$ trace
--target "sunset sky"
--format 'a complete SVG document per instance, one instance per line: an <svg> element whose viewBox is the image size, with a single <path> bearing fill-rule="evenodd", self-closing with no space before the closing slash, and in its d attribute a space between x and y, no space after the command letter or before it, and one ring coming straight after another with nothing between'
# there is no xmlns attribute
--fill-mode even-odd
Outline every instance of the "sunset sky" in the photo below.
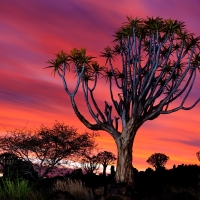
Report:
<svg viewBox="0 0 200 200"><path fill-rule="evenodd" d="M111 44L114 32L122 23L126 21L126 15L134 17L146 18L147 16L154 17L170 18L185 22L187 29L194 33L196 36L200 36L200 1L196 0L185 1L181 0L139 0L42 0L38 1L32 0L9 0L0 2L0 133L3 134L10 130L26 127L32 129L37 128L42 124L50 127L57 120L71 126L75 126L79 132L83 132L87 130L76 117L70 104L69 98L63 88L62 82L59 78L51 75L51 69L43 69L49 65L45 62L54 58L56 54L62 49L68 53L74 47L79 48L86 47L88 54L96 56L101 65L105 65L105 60L98 57L105 47ZM171 158L166 165L166 168L172 168L174 164L200 164L196 156L196 152L200 150L200 102L195 108L189 111L181 111L168 115L161 115L155 120L146 122L139 130L134 141L133 154L133 166L139 170L144 170L150 166L146 161L151 154L156 153L164 153ZM114 141L108 133L100 132L100 136L98 139L99 148L116 153L116 147ZM108 84L102 82L95 94L99 102L103 102L108 95ZM187 105L191 105L194 101L200 97L200 74L198 74L193 92L187 102ZM77 100L86 117L90 117L80 93ZM70 80L70 89L74 88L73 76Z"/></svg>

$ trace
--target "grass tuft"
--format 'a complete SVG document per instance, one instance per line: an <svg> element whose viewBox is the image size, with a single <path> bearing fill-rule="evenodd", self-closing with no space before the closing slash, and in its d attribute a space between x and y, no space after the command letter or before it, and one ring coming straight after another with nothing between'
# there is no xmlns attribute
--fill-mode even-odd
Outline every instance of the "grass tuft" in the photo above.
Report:
<svg viewBox="0 0 200 200"><path fill-rule="evenodd" d="M33 189L29 184L27 180L22 180L18 179L18 178L14 180L9 180L11 179L7 178L2 180L0 188L0 199L3 200L8 200L6 199L13 200L43 200L43 197L38 193L33 191Z"/></svg>
<svg viewBox="0 0 200 200"><path fill-rule="evenodd" d="M63 180L57 180L53 186L52 191L54 192L60 190L64 192L66 191L70 193L71 195L75 197L76 200L93 200L94 198L93 194L91 189L88 188L84 185L82 181L76 180L67 179Z"/></svg>

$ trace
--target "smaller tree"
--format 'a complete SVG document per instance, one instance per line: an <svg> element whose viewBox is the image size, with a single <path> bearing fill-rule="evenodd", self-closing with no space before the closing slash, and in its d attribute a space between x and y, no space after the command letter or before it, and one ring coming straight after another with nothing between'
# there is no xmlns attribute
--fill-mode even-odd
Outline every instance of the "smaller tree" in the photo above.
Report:
<svg viewBox="0 0 200 200"><path fill-rule="evenodd" d="M199 161L200 161L200 151L196 153L196 155Z"/></svg>
<svg viewBox="0 0 200 200"><path fill-rule="evenodd" d="M6 168L11 165L15 163L16 163L19 158L18 156L17 156L13 153L7 152L3 152L5 153L1 153L0 156L0 164L2 168L2 172L4 173L5 168Z"/></svg>
<svg viewBox="0 0 200 200"><path fill-rule="evenodd" d="M164 154L160 153L154 153L156 154L152 154L148 159L146 162L153 166L153 168L154 166L156 170L162 167L164 167L164 166L167 162L169 159L169 157Z"/></svg>
<svg viewBox="0 0 200 200"><path fill-rule="evenodd" d="M13 180L17 178L30 179L37 179L37 173L34 169L31 162L23 160L13 153L7 152L3 152L5 153L0 154L0 164L2 168L3 175L4 177L8 177Z"/></svg>
<svg viewBox="0 0 200 200"><path fill-rule="evenodd" d="M114 164L114 162L116 159L115 155L111 152L105 151L98 153L97 156L99 163L103 165L103 176L106 176L106 169L108 165Z"/></svg>
<svg viewBox="0 0 200 200"><path fill-rule="evenodd" d="M8 178L13 180L18 179L20 178L28 180L37 180L38 178L38 174L36 170L34 169L33 164L29 161L25 161L21 159L18 159L13 163L5 167L3 177L8 177Z"/></svg>
<svg viewBox="0 0 200 200"><path fill-rule="evenodd" d="M49 173L57 166L64 163L63 161L67 162L68 160L72 160L78 157L85 155L85 153L88 153L95 147L94 134L86 132L83 134L78 134L76 128L68 126L63 123L56 122L53 127L49 128L43 125L39 129L35 131L25 130L15 130L11 132L5 136L0 136L0 148L2 151L6 151L16 155L22 160L33 165L38 174L38 178L42 179Z"/></svg>
<svg viewBox="0 0 200 200"><path fill-rule="evenodd" d="M98 168L99 170L100 165L99 161L97 157L98 156L92 155L93 156L85 155L82 159L81 164L82 168L86 171L87 174L91 174L95 172L97 172Z"/></svg>

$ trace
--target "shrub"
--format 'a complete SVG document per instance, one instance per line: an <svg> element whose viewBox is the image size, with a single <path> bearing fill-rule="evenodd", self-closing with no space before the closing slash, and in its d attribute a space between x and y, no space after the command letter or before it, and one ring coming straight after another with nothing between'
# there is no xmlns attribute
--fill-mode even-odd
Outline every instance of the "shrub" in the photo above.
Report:
<svg viewBox="0 0 200 200"><path fill-rule="evenodd" d="M57 180L53 186L52 189L53 192L60 191L65 191L69 192L72 196L74 196L76 200L93 200L94 198L93 194L91 189L87 188L83 183L82 181L76 180L67 179L65 180Z"/></svg>
<svg viewBox="0 0 200 200"><path fill-rule="evenodd" d="M176 186L171 185L170 188L170 190L174 193L180 194L183 193L187 192L188 193L192 195L197 199L200 199L200 192L197 188L189 187L190 188L186 187Z"/></svg>
<svg viewBox="0 0 200 200"><path fill-rule="evenodd" d="M3 200L7 200L9 197L9 200L43 200L42 196L32 190L33 189L29 184L27 180L23 180L18 178L13 181L8 178L4 179L3 178L1 184L0 189L0 199Z"/></svg>
<svg viewBox="0 0 200 200"><path fill-rule="evenodd" d="M15 200L22 199L27 199L29 197L31 190L31 189L28 185L28 181L25 180L19 181L19 179L15 180L17 181L12 181L8 178L2 180L2 186L0 188L0 199L7 199L5 198L13 199L17 199Z"/></svg>

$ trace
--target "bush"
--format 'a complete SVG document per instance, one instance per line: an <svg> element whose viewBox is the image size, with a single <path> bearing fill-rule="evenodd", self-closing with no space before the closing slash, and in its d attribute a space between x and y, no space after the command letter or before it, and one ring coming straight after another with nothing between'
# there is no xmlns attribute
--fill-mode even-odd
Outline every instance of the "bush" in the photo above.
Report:
<svg viewBox="0 0 200 200"><path fill-rule="evenodd" d="M77 180L65 179L67 180L57 180L53 186L52 189L53 192L59 191L63 191L63 192L67 191L68 192L73 196L74 196L76 200L93 200L94 198L93 194L91 190L92 189L87 188L81 181Z"/></svg>
<svg viewBox="0 0 200 200"><path fill-rule="evenodd" d="M15 162L11 164L6 167L5 166L3 177L8 178L10 180L14 180L20 178L20 179L31 180L37 180L38 177L37 174L34 169L31 162L27 161L24 161L19 159Z"/></svg>
<svg viewBox="0 0 200 200"><path fill-rule="evenodd" d="M190 187L188 188L189 187L174 186L172 185L169 187L172 192L178 194L182 194L187 193L191 195L197 199L200 199L200 191L196 188Z"/></svg>
<svg viewBox="0 0 200 200"><path fill-rule="evenodd" d="M6 179L2 179L0 189L0 199L3 200L7 200L9 197L9 200L43 200L42 196L40 195L36 192L34 192L32 187L30 186L28 181L27 180L23 180L18 178L13 181L8 178L4 178Z"/></svg>
<svg viewBox="0 0 200 200"><path fill-rule="evenodd" d="M20 180L12 181L7 178L6 179L2 181L2 186L0 188L0 195L1 199L7 199L5 198L14 199L27 199L29 197L31 190L31 189L28 185L28 181L25 180L19 181Z"/></svg>

